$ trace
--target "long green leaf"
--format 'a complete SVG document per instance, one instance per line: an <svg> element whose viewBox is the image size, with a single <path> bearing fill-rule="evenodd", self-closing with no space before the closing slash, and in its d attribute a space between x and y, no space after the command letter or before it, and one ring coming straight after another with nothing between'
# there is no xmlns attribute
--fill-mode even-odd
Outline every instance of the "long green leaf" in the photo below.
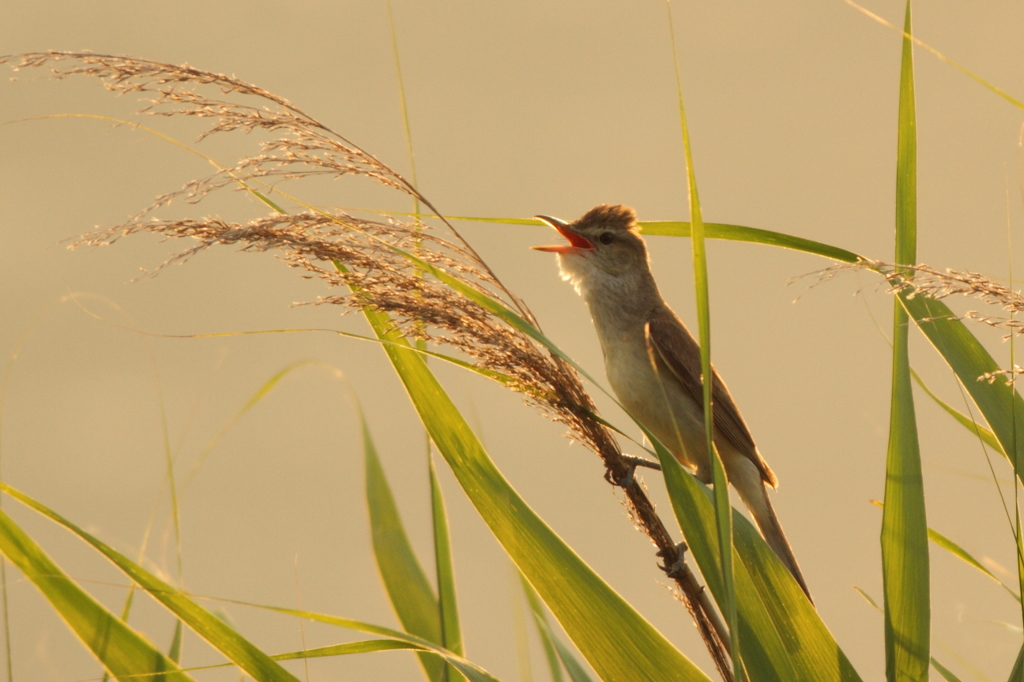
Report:
<svg viewBox="0 0 1024 682"><path fill-rule="evenodd" d="M443 646L437 598L413 550L400 518L396 504L383 470L365 418L360 407L359 412L363 435L366 496L369 510L371 536L376 562L391 604L406 632ZM420 652L419 659L428 680L439 680L444 673L444 662L435 656Z"/></svg>
<svg viewBox="0 0 1024 682"><path fill-rule="evenodd" d="M296 678L221 620L201 607L187 596L68 520L34 499L0 481L0 489L24 504L69 530L104 555L143 589L181 619L197 634L202 637L241 669L260 682L300 682Z"/></svg>
<svg viewBox="0 0 1024 682"><path fill-rule="evenodd" d="M518 579L543 648L552 682L563 682L562 666L555 644L555 638L547 622L544 612L543 602L526 579L518 569L514 567L515 575ZM519 666L521 673L521 679L528 680L532 679L532 668L530 664L528 635L525 616L521 617L519 601L513 602L515 620L517 649L519 653Z"/></svg>
<svg viewBox="0 0 1024 682"><path fill-rule="evenodd" d="M911 368L911 375L920 388L937 404L965 428L998 453L1005 457L1007 455L993 432L970 417L960 412L937 396L923 381L915 371Z"/></svg>
<svg viewBox="0 0 1024 682"><path fill-rule="evenodd" d="M222 426L218 431L206 444L196 459L185 481L184 487L188 486L195 477L203 464L216 446L248 412L261 402L283 379L299 368L312 365L327 365L321 361L313 360L302 360L287 365L273 374L254 391L246 402ZM220 336L219 334L208 336Z"/></svg>
<svg viewBox="0 0 1024 682"><path fill-rule="evenodd" d="M841 248L799 237L762 229L722 223L703 223L706 238L754 243L780 247L804 252L847 263L855 263L863 259L858 254ZM683 221L640 221L641 233L647 236L661 236L692 237L692 223Z"/></svg>
<svg viewBox="0 0 1024 682"><path fill-rule="evenodd" d="M885 626L886 668L888 682L914 680L926 681L928 677L930 605L927 527L922 474L908 350L908 315L897 300L894 304L893 369L889 440L886 467L885 500L881 533ZM899 106L896 199L896 260L898 264L913 265L916 261L916 125L913 73L913 43L905 37L903 44ZM911 33L911 5L909 0L906 7L905 32Z"/></svg>
<svg viewBox="0 0 1024 682"><path fill-rule="evenodd" d="M929 540L948 552L982 573L1002 586L1016 601L1020 602L1021 597L1005 584L999 578L959 545L941 533L929 527L927 532ZM872 501L875 505L881 508L885 506L880 501Z"/></svg>
<svg viewBox="0 0 1024 682"><path fill-rule="evenodd" d="M930 665L948 682L960 682L956 676L938 661L934 657L930 657ZM881 613L883 613L883 609L863 590L858 587L854 586L854 589L873 607ZM929 530L929 534L933 531Z"/></svg>
<svg viewBox="0 0 1024 682"><path fill-rule="evenodd" d="M1022 645L1010 674L1008 678L1008 682L1020 682L1024 681L1024 645Z"/></svg>
<svg viewBox="0 0 1024 682"><path fill-rule="evenodd" d="M729 224L704 222L705 238L746 242L780 247L804 252L847 263L855 263L863 259L858 254L842 248L803 238L764 229ZM691 237L691 221L638 221L642 234L646 236L658 236ZM475 222L547 226L545 222L535 219L497 218L458 216L445 216L445 220L461 220ZM411 215L398 213L395 215Z"/></svg>
<svg viewBox="0 0 1024 682"><path fill-rule="evenodd" d="M666 0L676 82L679 116L685 163L689 206L696 305L697 309L703 398L703 409L707 456L711 466L722 588L718 603L729 629L731 640L732 672L736 680L746 679L741 654L743 650L739 637L733 558L733 522L728 483L724 468L713 443L714 425L712 396L713 392L713 376L711 358L711 331L708 275L704 228L686 114L670 3ZM666 403L669 399L663 385L662 392ZM652 356L652 362L657 372L657 364Z"/></svg>
<svg viewBox="0 0 1024 682"><path fill-rule="evenodd" d="M913 296L913 289L906 289L899 293L900 302L952 369L985 418L999 442L999 450L1007 455L1017 478L1021 480L1024 461L1024 438L1018 438L1018 433L1024 433L1024 403L1014 387L1001 380L982 381L983 376L998 371L999 367L988 352L943 302L922 296ZM1018 571L1024 589L1024 554L1017 520L1015 527L1015 543L1017 547Z"/></svg>
<svg viewBox="0 0 1024 682"><path fill-rule="evenodd" d="M936 404L965 428L987 445L1000 454L1006 457L1001 445L996 438L993 432L979 423L973 417L963 414L940 398L936 393L932 391L911 365L910 370L911 377L917 384ZM868 312L877 330L891 348L892 344L870 311Z"/></svg>
<svg viewBox="0 0 1024 682"><path fill-rule="evenodd" d="M388 651L401 650L413 650L419 652L426 651L422 646L407 641L390 639L373 639L346 643L272 655L271 658L277 661L288 660L296 660Z"/></svg>
<svg viewBox="0 0 1024 682"><path fill-rule="evenodd" d="M270 655L272 659L276 661L311 659L387 651L404 651L411 650L417 652L430 651L421 645L409 641L396 639L374 639L350 642ZM215 669L233 666L229 663L215 665L196 667L187 670L191 671Z"/></svg>
<svg viewBox="0 0 1024 682"><path fill-rule="evenodd" d="M561 642L548 623L541 600L529 582L519 573L523 590L530 608L531 613L541 639L548 660L553 682L562 682L561 666L564 666L569 675L572 682L592 682L592 679L570 649Z"/></svg>
<svg viewBox="0 0 1024 682"><path fill-rule="evenodd" d="M984 375L999 371L1000 367L989 353L950 309L941 301L918 295L910 288L900 294L900 302L921 330L952 369L988 423L1015 470L1017 477L1021 479L1024 462L1024 437L1018 437L1018 433L1024 435L1024 399L1003 380L987 381L980 379Z"/></svg>
<svg viewBox="0 0 1024 682"><path fill-rule="evenodd" d="M946 682L961 682L961 680L951 671L933 657L930 657L930 665L939 673Z"/></svg>
<svg viewBox="0 0 1024 682"><path fill-rule="evenodd" d="M116 677L144 676L148 679L181 682L188 682L194 678L181 671L177 664L165 655L84 591L59 568L50 558L9 516L0 510L0 551L32 581L74 632L103 665L108 672Z"/></svg>
<svg viewBox="0 0 1024 682"><path fill-rule="evenodd" d="M317 622L374 634L399 642L405 642L413 646L409 647L431 652L443 658L457 669L462 674L472 682L499 682L495 677L482 668L460 656L444 649L431 642L416 636L362 621L302 610L251 603L235 602L240 604ZM389 646L386 648L399 648Z"/></svg>
<svg viewBox="0 0 1024 682"><path fill-rule="evenodd" d="M956 543L951 540L937 531L929 528L928 533L929 539L937 545L987 576L998 583L1011 595L1019 602L1022 598L1005 584L994 574L990 570L986 568L970 554Z"/></svg>
<svg viewBox="0 0 1024 682"><path fill-rule="evenodd" d="M433 441L491 531L544 600L579 649L604 680L704 680L709 679L602 580L537 516L501 475L443 388L417 353L391 344L383 345ZM378 337L399 341L387 316L377 311L363 310Z"/></svg>
<svg viewBox="0 0 1024 682"><path fill-rule="evenodd" d="M1001 98L1019 109L1024 109L1024 103L968 69L957 62L947 57L934 48L917 38L912 36L908 32L903 31L904 37L910 40L919 47L927 51L937 58L953 67ZM849 5L882 25L900 32L899 28L893 25L878 15L866 9L852 0L843 0Z"/></svg>
<svg viewBox="0 0 1024 682"><path fill-rule="evenodd" d="M407 150L410 166L410 176L413 188L418 188L418 184L410 120L406 99L406 95L402 73L397 32L394 20L392 5L389 0L387 4L389 24L396 75ZM419 197L413 194L414 215L420 215L420 204Z"/></svg>
<svg viewBox="0 0 1024 682"><path fill-rule="evenodd" d="M183 634L183 625L181 620L176 620L174 631L172 638L172 642L169 649L168 655L171 659L180 664Z"/></svg>
<svg viewBox="0 0 1024 682"><path fill-rule="evenodd" d="M461 626L457 605L454 570L452 559L448 519L442 492L431 455L428 459L428 464L431 493L435 562L438 583L439 607L439 616L441 627L441 645L450 651L460 655L464 654Z"/></svg>

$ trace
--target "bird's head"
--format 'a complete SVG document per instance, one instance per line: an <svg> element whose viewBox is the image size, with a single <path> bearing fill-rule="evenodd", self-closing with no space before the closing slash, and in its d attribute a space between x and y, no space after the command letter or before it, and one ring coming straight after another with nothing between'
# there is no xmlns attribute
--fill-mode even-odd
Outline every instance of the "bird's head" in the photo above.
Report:
<svg viewBox="0 0 1024 682"><path fill-rule="evenodd" d="M630 288L649 276L650 268L646 247L638 232L635 210L623 205L602 204L592 209L571 224L557 218L540 215L535 217L554 227L569 243L564 245L536 246L533 249L557 254L563 278L571 281L580 293L597 288L612 286L618 288Z"/></svg>

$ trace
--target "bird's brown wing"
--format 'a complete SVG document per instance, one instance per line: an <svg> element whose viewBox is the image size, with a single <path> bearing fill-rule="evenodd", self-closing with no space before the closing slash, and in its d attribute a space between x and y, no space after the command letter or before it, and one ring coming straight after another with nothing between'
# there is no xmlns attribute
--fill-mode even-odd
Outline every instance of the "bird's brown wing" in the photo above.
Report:
<svg viewBox="0 0 1024 682"><path fill-rule="evenodd" d="M665 310L666 316L656 315L648 322L647 329L648 337L665 367L676 377L687 393L703 410L703 389L701 379L700 347L681 321L670 310ZM713 381L712 387L713 421L716 431L756 465L764 481L773 487L777 486L777 478L757 450L751 434L726 386L712 367Z"/></svg>

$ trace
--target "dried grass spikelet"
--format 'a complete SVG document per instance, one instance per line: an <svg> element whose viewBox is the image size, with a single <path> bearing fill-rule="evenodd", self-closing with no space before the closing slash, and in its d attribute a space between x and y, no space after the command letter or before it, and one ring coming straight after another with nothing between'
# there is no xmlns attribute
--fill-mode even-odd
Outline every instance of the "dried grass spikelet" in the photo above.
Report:
<svg viewBox="0 0 1024 682"><path fill-rule="evenodd" d="M910 297L924 296L938 300L957 295L978 299L989 305L999 306L1003 310L1009 312L1011 316L989 315L975 311L967 311L962 317L1008 331L1010 335L1024 332L1024 323L1011 315L1024 312L1024 296L1008 287L984 275L948 269L941 271L925 264L910 266L897 266L890 264L875 262L873 267L886 275L893 293L906 291Z"/></svg>
<svg viewBox="0 0 1024 682"><path fill-rule="evenodd" d="M117 93L143 93L146 104L139 114L209 118L214 122L199 138L229 132L262 130L277 136L260 143L260 152L156 199L153 204L123 224L87 234L71 245L108 245L122 237L147 231L168 238L187 238L196 242L160 266L180 263L214 245L238 245L249 251L275 251L281 259L331 288L347 290L322 296L317 302L361 310L367 306L389 314L401 335L449 345L471 357L479 367L504 375L506 384L551 418L568 426L572 435L609 461L618 458L618 449L610 433L591 417L597 410L575 371L532 339L475 302L429 275L397 250L412 252L420 259L447 272L479 292L499 300L530 322L536 322L525 304L507 289L465 240L410 183L379 160L280 97L234 77L171 64L91 53L48 52L0 57L13 68L46 67L59 79L74 75L94 76ZM419 200L438 217L438 228L418 220L371 220L340 211L307 210L296 214L273 212L242 225L215 216L199 219L156 219L148 216L179 198L193 203L218 190L235 187L250 191L271 179L323 176L364 176ZM226 97L258 98L259 106ZM213 87L221 96L205 94Z"/></svg>
<svg viewBox="0 0 1024 682"><path fill-rule="evenodd" d="M993 315L976 311L966 311L961 318L976 321L1007 332L1004 340L1016 334L1024 334L1024 321L1013 316L1024 311L1024 295L987 276L977 273L948 269L941 271L926 264L900 265L865 259L853 264L838 264L818 273L819 281L827 280L838 272L854 269L868 269L883 275L888 283L890 293L906 293L908 298L923 296L938 300L958 295L976 299L1010 313L1009 315ZM1024 369L1016 365L1011 369L1001 370L981 375L978 380L994 381L997 377L1024 374Z"/></svg>

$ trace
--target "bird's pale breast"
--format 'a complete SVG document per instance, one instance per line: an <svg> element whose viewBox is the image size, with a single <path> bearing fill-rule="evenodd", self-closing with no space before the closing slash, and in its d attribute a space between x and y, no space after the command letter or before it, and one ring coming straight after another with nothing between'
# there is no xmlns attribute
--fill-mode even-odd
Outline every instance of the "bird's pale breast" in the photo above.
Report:
<svg viewBox="0 0 1024 682"><path fill-rule="evenodd" d="M706 468L706 450L702 411L682 389L673 375L666 368L657 374L652 366L643 339L625 338L613 333L602 339L607 377L616 396L629 412L642 423L683 463L700 471Z"/></svg>

